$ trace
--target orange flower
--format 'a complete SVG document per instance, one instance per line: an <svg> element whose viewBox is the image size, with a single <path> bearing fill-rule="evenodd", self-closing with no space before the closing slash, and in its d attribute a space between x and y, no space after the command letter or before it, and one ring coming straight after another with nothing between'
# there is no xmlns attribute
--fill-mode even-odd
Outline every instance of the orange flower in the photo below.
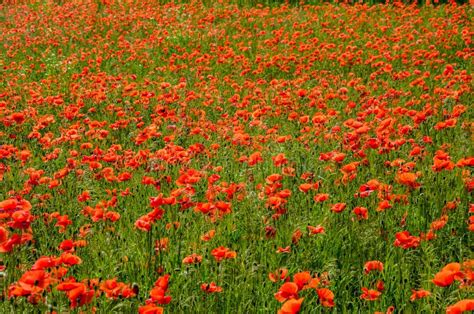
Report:
<svg viewBox="0 0 474 314"><path fill-rule="evenodd" d="M156 302L159 304L167 304L172 301L171 300L171 296L167 295L166 295L168 287L170 274L166 274L166 275L159 277L155 283L153 288L150 292L150 298L151 302Z"/></svg>
<svg viewBox="0 0 474 314"><path fill-rule="evenodd" d="M305 271L307 272L302 272L298 273L293 276L293 281L296 285L297 284L299 290L303 289L303 288L312 278L310 272Z"/></svg>
<svg viewBox="0 0 474 314"><path fill-rule="evenodd" d="M418 299L424 298L432 294L428 291L423 289L416 290L412 289L412 294L410 298L411 301L414 301Z"/></svg>
<svg viewBox="0 0 474 314"><path fill-rule="evenodd" d="M311 189L313 188L313 184L308 183L304 183L299 186L299 190L304 193L306 193Z"/></svg>
<svg viewBox="0 0 474 314"><path fill-rule="evenodd" d="M317 292L320 303L325 307L332 307L335 305L334 300L334 293L330 290L326 288L321 288L316 290Z"/></svg>
<svg viewBox="0 0 474 314"><path fill-rule="evenodd" d="M10 211L16 208L17 208L19 202L15 199L6 199L8 200L1 201L0 204L0 209L4 211Z"/></svg>
<svg viewBox="0 0 474 314"><path fill-rule="evenodd" d="M59 258L45 256L38 259L37 259L31 269L34 270L42 270L48 268L52 268L60 265L61 263L61 259Z"/></svg>
<svg viewBox="0 0 474 314"><path fill-rule="evenodd" d="M169 242L169 238L162 238L160 239L155 241L155 252L167 251Z"/></svg>
<svg viewBox="0 0 474 314"><path fill-rule="evenodd" d="M222 292L222 287L218 286L213 282L209 283L211 284L204 283L200 286L201 290L207 293L215 293Z"/></svg>
<svg viewBox="0 0 474 314"><path fill-rule="evenodd" d="M455 276L453 272L438 272L435 276L432 282L438 286L443 287L445 287L451 285L454 281Z"/></svg>
<svg viewBox="0 0 474 314"><path fill-rule="evenodd" d="M383 263L379 261L369 261L365 263L364 270L366 274L367 274L372 271L376 270L382 272L383 270Z"/></svg>
<svg viewBox="0 0 474 314"><path fill-rule="evenodd" d="M396 235L396 239L394 243L395 246L398 246L404 248L404 249L415 248L419 246L421 240L420 237L416 237L411 235L408 231L404 231L402 232L398 232Z"/></svg>
<svg viewBox="0 0 474 314"><path fill-rule="evenodd" d="M266 183L268 184L271 184L275 182L280 181L283 179L283 176L279 174L273 174L269 175L266 179Z"/></svg>
<svg viewBox="0 0 474 314"><path fill-rule="evenodd" d="M309 231L310 235L321 234L321 233L325 233L325 228L321 226L316 226L316 227L308 225L307 228Z"/></svg>
<svg viewBox="0 0 474 314"><path fill-rule="evenodd" d="M451 263L447 265L441 270L441 271L437 273L432 281L436 285L441 287L445 287L451 285L454 281L455 280L461 280L463 276L463 274L461 271L461 265L458 263Z"/></svg>
<svg viewBox="0 0 474 314"><path fill-rule="evenodd" d="M192 254L184 258L182 262L184 264L198 264L202 262L202 256L199 255L195 253Z"/></svg>
<svg viewBox="0 0 474 314"><path fill-rule="evenodd" d="M405 173L398 173L396 177L396 181L401 184L404 185L408 186L412 188L417 188L421 186L421 184L417 182L416 181L418 177L415 173L407 172L403 172Z"/></svg>
<svg viewBox="0 0 474 314"><path fill-rule="evenodd" d="M284 248L280 247L279 246L276 252L277 253L287 253L287 254L291 252L291 248L292 247L288 246Z"/></svg>
<svg viewBox="0 0 474 314"><path fill-rule="evenodd" d="M51 282L50 275L43 270L32 270L23 274L16 284L14 284L9 287L9 297L27 296L30 295L41 294L49 286Z"/></svg>
<svg viewBox="0 0 474 314"><path fill-rule="evenodd" d="M353 209L353 213L360 219L364 219L367 220L368 218L368 212L367 208L359 206Z"/></svg>
<svg viewBox="0 0 474 314"><path fill-rule="evenodd" d="M29 210L17 210L11 215L12 221L11 221L7 223L9 227L17 229L27 229L29 228L31 223L33 222L34 218L30 213Z"/></svg>
<svg viewBox="0 0 474 314"><path fill-rule="evenodd" d="M278 310L278 314L294 314L299 313L301 307L302 301L303 303L304 298L300 298L298 299L291 299L285 302L281 308L282 309Z"/></svg>
<svg viewBox="0 0 474 314"><path fill-rule="evenodd" d="M103 291L106 295L107 298L116 299L120 297L121 298L129 298L135 296L135 293L131 287L122 282L117 282L116 278L112 279L103 281L100 286L100 291Z"/></svg>
<svg viewBox="0 0 474 314"><path fill-rule="evenodd" d="M0 243L2 243L6 241L7 241L9 234L8 230L5 228L1 226L0 227Z"/></svg>
<svg viewBox="0 0 474 314"><path fill-rule="evenodd" d="M287 282L282 285L277 293L274 294L275 297L279 302L283 302L289 299L298 297L298 293L299 289L297 284L293 282Z"/></svg>
<svg viewBox="0 0 474 314"><path fill-rule="evenodd" d="M446 314L458 314L466 312L470 312L474 311L474 299L467 299L459 301L453 305L448 307L446 310Z"/></svg>
<svg viewBox="0 0 474 314"><path fill-rule="evenodd" d="M77 198L79 202L84 202L91 199L90 192L88 191L83 191Z"/></svg>
<svg viewBox="0 0 474 314"><path fill-rule="evenodd" d="M341 212L346 208L346 204L344 203L338 203L334 204L331 208L332 211L336 213L340 213Z"/></svg>
<svg viewBox="0 0 474 314"><path fill-rule="evenodd" d="M211 240L215 235L216 231L212 229L213 230L208 231L208 232L201 236L201 240L206 242Z"/></svg>
<svg viewBox="0 0 474 314"><path fill-rule="evenodd" d="M70 266L71 266L83 263L82 262L82 261L79 257L75 255L70 253L65 252L61 254L60 259L61 263Z"/></svg>
<svg viewBox="0 0 474 314"><path fill-rule="evenodd" d="M80 306L87 304L91 302L95 293L94 290L84 284L84 283L72 281L67 281L69 282L64 282L55 287L59 291L65 291L67 296L70 301L70 304L72 308Z"/></svg>
<svg viewBox="0 0 474 314"><path fill-rule="evenodd" d="M139 308L139 314L162 314L164 313L164 309L161 307L154 305L156 304L151 303L143 306L141 306Z"/></svg>
<svg viewBox="0 0 474 314"><path fill-rule="evenodd" d="M323 202L329 199L329 194L326 194L323 193L315 195L313 199L314 199L315 202Z"/></svg>
<svg viewBox="0 0 474 314"><path fill-rule="evenodd" d="M374 312L374 314L392 314L395 310L394 306L389 306L385 312L381 312L377 311L378 312Z"/></svg>
<svg viewBox="0 0 474 314"><path fill-rule="evenodd" d="M275 166L278 167L284 165L288 163L288 161L285 156L285 154L281 153L273 157L272 158L273 161Z"/></svg>
<svg viewBox="0 0 474 314"><path fill-rule="evenodd" d="M263 162L263 158L262 157L261 152L255 152L248 157L247 162L249 166L253 166L259 163Z"/></svg>
<svg viewBox="0 0 474 314"><path fill-rule="evenodd" d="M348 174L352 173L356 171L358 166L359 166L359 162L353 162L346 165L345 165L341 168L341 172Z"/></svg>
<svg viewBox="0 0 474 314"><path fill-rule="evenodd" d="M363 299L371 301L374 301L378 299L378 298L381 294L381 292L376 290L368 289L364 287L363 286L362 291L363 293L360 298Z"/></svg>
<svg viewBox="0 0 474 314"><path fill-rule="evenodd" d="M287 281L289 280L288 273L288 269L284 268L279 268L281 269L277 269L274 273L269 273L269 277L270 281L275 282L275 283L279 281Z"/></svg>
<svg viewBox="0 0 474 314"><path fill-rule="evenodd" d="M75 247L74 244L74 242L70 239L68 239L61 242L58 248L63 251L69 252L73 252Z"/></svg>
<svg viewBox="0 0 474 314"><path fill-rule="evenodd" d="M296 245L297 243L298 245L298 243L301 238L303 234L301 230L299 228L295 230L292 235L292 243Z"/></svg>
<svg viewBox="0 0 474 314"><path fill-rule="evenodd" d="M236 258L237 254L235 251L231 251L231 250L225 247L221 246L212 250L211 253L217 262L219 262L225 259L231 259Z"/></svg>

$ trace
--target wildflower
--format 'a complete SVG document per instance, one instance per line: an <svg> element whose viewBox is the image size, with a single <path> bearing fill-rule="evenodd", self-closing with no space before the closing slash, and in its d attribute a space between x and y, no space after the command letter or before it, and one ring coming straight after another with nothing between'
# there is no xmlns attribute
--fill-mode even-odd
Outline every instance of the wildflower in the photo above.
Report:
<svg viewBox="0 0 474 314"><path fill-rule="evenodd" d="M453 305L449 306L446 310L446 314L455 314L474 311L474 299L467 299L459 301Z"/></svg>
<svg viewBox="0 0 474 314"><path fill-rule="evenodd" d="M309 232L310 235L313 235L325 233L325 228L319 225L315 227L313 226L308 225L307 228Z"/></svg>
<svg viewBox="0 0 474 314"><path fill-rule="evenodd" d="M283 302L289 299L298 297L298 293L299 289L297 284L293 282L287 282L282 285L277 293L275 293L275 297L279 302Z"/></svg>
<svg viewBox="0 0 474 314"><path fill-rule="evenodd" d="M411 301L415 301L415 300L427 297L431 295L431 292L428 291L423 289L416 290L412 289L412 294L410 298Z"/></svg>
<svg viewBox="0 0 474 314"><path fill-rule="evenodd" d="M162 314L164 313L164 309L163 308L156 305L153 303L148 304L143 306L140 306L138 310L139 314Z"/></svg>
<svg viewBox="0 0 474 314"><path fill-rule="evenodd" d="M200 288L201 288L201 290L207 293L218 293L223 291L222 287L218 286L213 282L212 282L208 284L207 283L203 283Z"/></svg>
<svg viewBox="0 0 474 314"><path fill-rule="evenodd" d="M182 262L184 264L198 264L202 262L202 256L199 255L195 253L192 254L184 258Z"/></svg>
<svg viewBox="0 0 474 314"><path fill-rule="evenodd" d="M383 263L379 261L369 261L365 263L364 270L366 274L367 274L372 271L376 270L382 272L383 270Z"/></svg>
<svg viewBox="0 0 474 314"><path fill-rule="evenodd" d="M225 259L231 259L236 258L237 254L235 251L231 251L231 250L225 247L221 246L212 250L211 253L217 262L219 262Z"/></svg>
<svg viewBox="0 0 474 314"><path fill-rule="evenodd" d="M317 292L320 303L325 307L334 307L335 303L334 302L334 293L330 290L327 288L321 288L316 290Z"/></svg>
<svg viewBox="0 0 474 314"><path fill-rule="evenodd" d="M381 294L381 292L376 290L368 289L364 287L363 286L362 291L363 293L360 298L363 299L371 301L374 301L378 299L378 298Z"/></svg>
<svg viewBox="0 0 474 314"><path fill-rule="evenodd" d="M269 273L269 277L270 281L275 282L275 283L279 281L288 281L289 279L288 275L287 277L288 271L288 269L284 268L280 268L273 273Z"/></svg>
<svg viewBox="0 0 474 314"><path fill-rule="evenodd" d="M281 309L278 310L278 314L294 314L299 313L301 305L304 299L305 298L301 298L297 299L291 299L285 302L281 308Z"/></svg>
<svg viewBox="0 0 474 314"><path fill-rule="evenodd" d="M150 292L150 301L154 303L162 304L167 304L172 301L171 300L171 296L167 295L166 295L168 287L170 274L166 274L166 275L159 277L155 283L153 288Z"/></svg>
<svg viewBox="0 0 474 314"><path fill-rule="evenodd" d="M332 211L336 213L340 213L341 212L346 208L346 204L344 203L338 203L334 204L331 208Z"/></svg>

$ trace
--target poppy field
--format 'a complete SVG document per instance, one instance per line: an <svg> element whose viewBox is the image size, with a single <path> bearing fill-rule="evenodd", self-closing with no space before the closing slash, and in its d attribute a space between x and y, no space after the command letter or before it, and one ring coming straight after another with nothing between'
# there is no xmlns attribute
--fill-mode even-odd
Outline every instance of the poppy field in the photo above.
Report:
<svg viewBox="0 0 474 314"><path fill-rule="evenodd" d="M460 313L474 310L474 222L473 67L474 6L467 4L360 4L238 5L226 1L159 4L155 1L32 1L27 4L3 2L0 6L0 261L1 313Z"/></svg>

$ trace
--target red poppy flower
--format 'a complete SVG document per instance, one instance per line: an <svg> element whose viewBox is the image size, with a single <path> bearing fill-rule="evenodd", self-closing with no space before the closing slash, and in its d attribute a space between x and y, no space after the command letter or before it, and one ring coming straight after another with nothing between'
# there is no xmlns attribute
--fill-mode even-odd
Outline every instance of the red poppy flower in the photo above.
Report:
<svg viewBox="0 0 474 314"><path fill-rule="evenodd" d="M446 310L446 314L457 314L474 311L474 299L467 299L459 301L453 305L449 306Z"/></svg>
<svg viewBox="0 0 474 314"><path fill-rule="evenodd" d="M139 314L162 314L164 313L164 309L152 303L142 306L140 306L138 310Z"/></svg>
<svg viewBox="0 0 474 314"><path fill-rule="evenodd" d="M382 272L383 270L383 263L379 261L369 261L365 263L364 270L366 274L367 274L372 271L376 270Z"/></svg>
<svg viewBox="0 0 474 314"><path fill-rule="evenodd" d="M412 294L410 298L411 301L415 301L415 300L427 297L431 295L431 292L428 291L423 289L416 290L412 289Z"/></svg>
<svg viewBox="0 0 474 314"><path fill-rule="evenodd" d="M275 283L281 281L287 281L289 280L288 273L288 269L284 268L280 268L273 273L269 273L269 277L270 281L275 282Z"/></svg>
<svg viewBox="0 0 474 314"><path fill-rule="evenodd" d="M223 291L222 287L218 286L213 282L212 282L208 284L207 283L203 283L200 288L201 288L201 290L207 293L218 293Z"/></svg>
<svg viewBox="0 0 474 314"><path fill-rule="evenodd" d="M297 299L291 299L285 302L282 307L278 310L278 314L294 314L299 313L301 307L302 301L303 303L304 298L301 298Z"/></svg>
<svg viewBox="0 0 474 314"><path fill-rule="evenodd" d="M376 290L368 289L364 287L363 286L362 291L363 293L360 298L363 299L371 301L374 301L378 299L381 294L381 292Z"/></svg>
<svg viewBox="0 0 474 314"><path fill-rule="evenodd" d="M235 251L231 251L231 250L225 247L222 246L212 250L211 253L217 262L219 262L225 259L231 259L236 258L237 254Z"/></svg>
<svg viewBox="0 0 474 314"><path fill-rule="evenodd" d="M312 235L325 233L325 228L321 226L315 226L317 227L311 226L307 226L308 231L309 229L309 234Z"/></svg>
<svg viewBox="0 0 474 314"><path fill-rule="evenodd" d="M316 290L319 298L320 303L325 307L333 307L335 306L334 299L334 293L330 290L327 288L321 288Z"/></svg>
<svg viewBox="0 0 474 314"><path fill-rule="evenodd" d="M336 213L340 213L341 212L346 208L346 204L344 203L338 203L334 204L331 208L332 211Z"/></svg>
<svg viewBox="0 0 474 314"><path fill-rule="evenodd" d="M282 285L277 293L275 293L275 297L279 302L283 302L289 299L298 297L298 293L299 289L297 284L293 282L287 282Z"/></svg>
<svg viewBox="0 0 474 314"><path fill-rule="evenodd" d="M184 258L182 262L184 264L198 264L202 262L202 256L199 255L195 253L192 254Z"/></svg>

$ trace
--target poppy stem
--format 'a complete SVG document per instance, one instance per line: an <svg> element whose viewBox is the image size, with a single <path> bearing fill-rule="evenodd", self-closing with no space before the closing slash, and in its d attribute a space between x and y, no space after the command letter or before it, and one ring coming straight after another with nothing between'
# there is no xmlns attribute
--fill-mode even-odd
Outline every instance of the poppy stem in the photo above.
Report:
<svg viewBox="0 0 474 314"><path fill-rule="evenodd" d="M147 235L147 239L148 253L149 251L148 258L148 268L151 268L152 266L152 260L154 252L153 243L153 226L148 233Z"/></svg>

